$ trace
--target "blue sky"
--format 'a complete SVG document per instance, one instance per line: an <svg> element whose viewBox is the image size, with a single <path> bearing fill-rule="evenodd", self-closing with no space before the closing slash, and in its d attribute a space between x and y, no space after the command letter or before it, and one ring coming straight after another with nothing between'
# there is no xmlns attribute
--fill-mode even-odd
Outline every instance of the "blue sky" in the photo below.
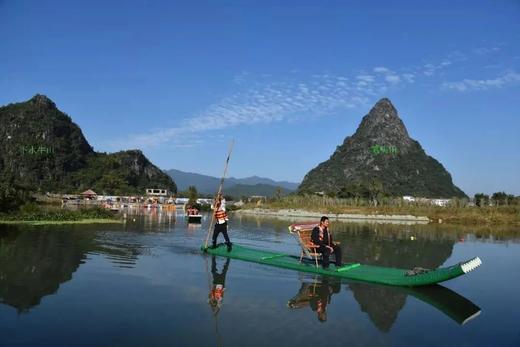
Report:
<svg viewBox="0 0 520 347"><path fill-rule="evenodd" d="M236 141L229 174L236 177L259 175L279 180L300 181L307 171L328 158L343 140L354 132L363 117L381 97L390 97L412 137L420 142L428 154L440 161L452 175L455 183L467 193L505 191L520 195L520 1L210 1L206 2L106 1L0 1L0 104L23 101L37 93L46 94L81 127L89 142L100 152L139 148L161 169L175 169L220 176L230 138Z"/></svg>

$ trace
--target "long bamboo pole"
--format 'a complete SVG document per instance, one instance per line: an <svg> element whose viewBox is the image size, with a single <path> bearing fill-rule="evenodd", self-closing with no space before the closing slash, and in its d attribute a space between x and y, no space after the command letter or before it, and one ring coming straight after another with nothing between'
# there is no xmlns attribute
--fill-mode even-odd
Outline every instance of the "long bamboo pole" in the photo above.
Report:
<svg viewBox="0 0 520 347"><path fill-rule="evenodd" d="M233 149L234 143L234 139L233 139L230 144L226 161L225 163L223 175L222 175L217 194L215 200L216 202L216 199L222 191L223 187L224 180L227 173L230 157ZM212 215L211 222L209 225L208 232L206 237L204 249L208 247L209 238L211 231L212 228L215 221L215 215L213 211L211 215Z"/></svg>

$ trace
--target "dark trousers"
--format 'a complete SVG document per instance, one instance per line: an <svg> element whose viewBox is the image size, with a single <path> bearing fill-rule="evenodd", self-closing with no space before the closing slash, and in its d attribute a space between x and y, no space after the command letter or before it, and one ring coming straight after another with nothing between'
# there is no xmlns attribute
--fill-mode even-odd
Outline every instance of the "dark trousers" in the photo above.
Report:
<svg viewBox="0 0 520 347"><path fill-rule="evenodd" d="M215 224L215 225L212 237L213 246L216 246L217 240L219 233L222 233L225 239L227 245L231 244L227 231L227 222L226 222L222 224Z"/></svg>
<svg viewBox="0 0 520 347"><path fill-rule="evenodd" d="M324 246L322 246L318 248L318 250L322 255L322 264L324 268L328 267L330 263L329 256L330 258L331 253L330 249ZM334 245L330 246L332 247L334 251L332 254L334 254L335 258L335 265L339 267L343 264L341 263L342 259L341 250L340 246Z"/></svg>

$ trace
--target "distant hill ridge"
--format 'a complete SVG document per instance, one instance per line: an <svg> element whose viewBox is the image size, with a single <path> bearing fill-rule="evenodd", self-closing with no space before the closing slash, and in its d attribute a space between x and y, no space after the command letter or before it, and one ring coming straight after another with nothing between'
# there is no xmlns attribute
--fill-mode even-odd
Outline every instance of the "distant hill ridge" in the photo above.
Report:
<svg viewBox="0 0 520 347"><path fill-rule="evenodd" d="M283 193L288 193L297 189L299 184L285 181L277 181L267 178L252 176L251 177L239 178L230 177L225 180L224 185L225 193L230 195L239 194L236 196L247 195L261 195L272 196L275 192L277 187L283 188ZM178 187L179 191L186 191L189 185L194 185L200 193L207 194L214 194L217 189L220 182L220 178L172 169L164 171L174 179Z"/></svg>
<svg viewBox="0 0 520 347"><path fill-rule="evenodd" d="M38 94L26 102L15 103L0 107L0 148L0 184L10 187L17 186L42 192L70 193L79 192L92 187L97 193L116 194L143 194L146 188L161 187L176 192L175 182L146 158L140 150L131 150L108 154L95 152L83 135L81 129L46 96Z"/></svg>
<svg viewBox="0 0 520 347"><path fill-rule="evenodd" d="M380 99L362 120L354 135L346 137L344 141L329 158L307 173L299 188L299 192L304 193L322 192L333 195L347 197L362 195L367 191L369 195L380 194L395 196L411 195L415 196L437 198L466 197L465 193L453 184L451 176L447 170L435 159L427 155L419 143L409 137L406 127L398 115L397 111L388 98Z"/></svg>
<svg viewBox="0 0 520 347"><path fill-rule="evenodd" d="M224 191L225 194L238 198L245 196L258 196L273 197L277 195L278 193L282 196L287 195L293 191L289 190L280 186L275 186L267 184L263 184L259 183L254 185L242 184L236 184L231 186Z"/></svg>

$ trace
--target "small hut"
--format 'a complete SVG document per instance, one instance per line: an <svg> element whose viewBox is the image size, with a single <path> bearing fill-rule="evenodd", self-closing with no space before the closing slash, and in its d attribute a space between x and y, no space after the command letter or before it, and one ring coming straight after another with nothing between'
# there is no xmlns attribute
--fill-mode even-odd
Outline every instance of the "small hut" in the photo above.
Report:
<svg viewBox="0 0 520 347"><path fill-rule="evenodd" d="M89 189L80 194L83 196L83 199L88 200L92 200L96 199L97 195L93 190Z"/></svg>

